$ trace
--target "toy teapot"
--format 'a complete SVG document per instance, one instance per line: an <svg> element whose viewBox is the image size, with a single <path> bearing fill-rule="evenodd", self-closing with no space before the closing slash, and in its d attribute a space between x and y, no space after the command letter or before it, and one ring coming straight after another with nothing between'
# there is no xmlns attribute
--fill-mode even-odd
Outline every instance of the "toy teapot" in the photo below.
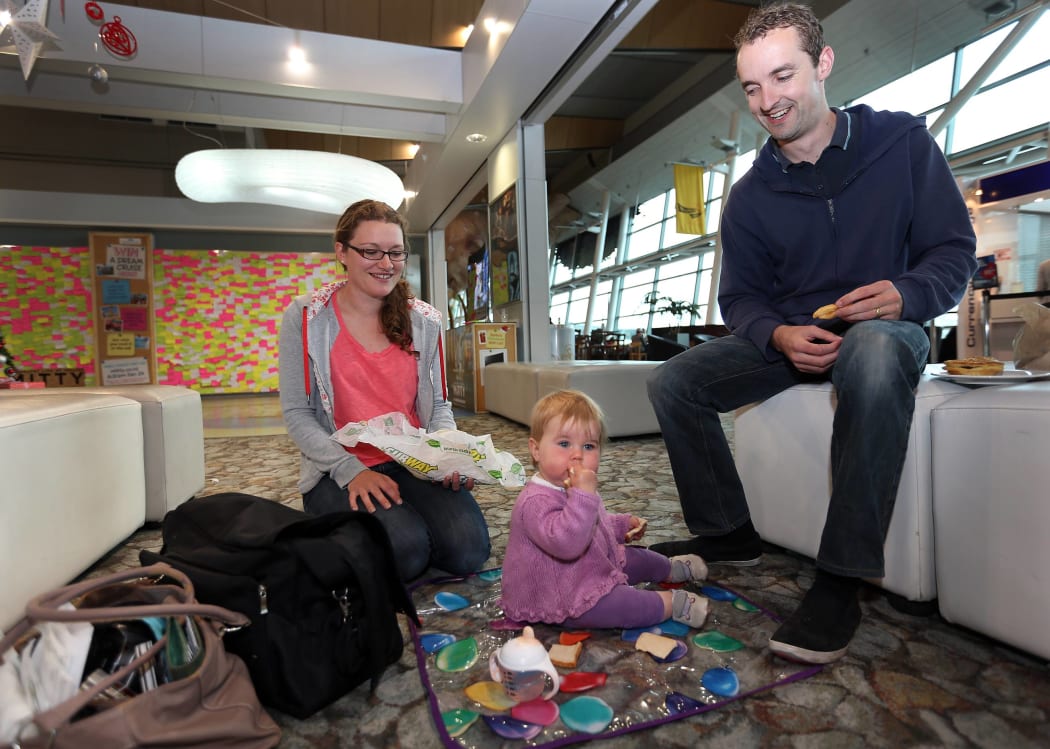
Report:
<svg viewBox="0 0 1050 749"><path fill-rule="evenodd" d="M550 699L559 691L560 677L543 645L534 635L533 629L529 626L525 626L521 636L512 638L490 656L490 671L493 679L502 684L508 696L518 702L526 702L537 698ZM551 685L547 688L548 677Z"/></svg>

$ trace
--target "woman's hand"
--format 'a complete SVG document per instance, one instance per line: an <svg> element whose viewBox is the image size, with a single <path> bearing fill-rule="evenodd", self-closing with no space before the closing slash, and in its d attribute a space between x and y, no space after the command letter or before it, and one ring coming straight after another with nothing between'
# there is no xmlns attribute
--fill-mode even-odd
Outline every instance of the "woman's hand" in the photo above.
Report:
<svg viewBox="0 0 1050 749"><path fill-rule="evenodd" d="M393 503L400 505L402 501L397 483L387 475L371 470L364 470L356 475L350 482L347 487L350 509L355 511L361 508L372 514L376 511L376 503L384 509L390 509Z"/></svg>
<svg viewBox="0 0 1050 749"><path fill-rule="evenodd" d="M454 491L458 491L461 487L470 491L474 489L475 481L473 477L461 477L458 471L444 478L441 483L444 488Z"/></svg>

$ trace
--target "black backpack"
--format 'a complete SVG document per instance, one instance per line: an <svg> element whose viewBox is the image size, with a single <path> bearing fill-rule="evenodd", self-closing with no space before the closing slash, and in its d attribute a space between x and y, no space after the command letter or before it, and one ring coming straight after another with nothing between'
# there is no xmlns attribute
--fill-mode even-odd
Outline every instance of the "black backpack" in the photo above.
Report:
<svg viewBox="0 0 1050 749"><path fill-rule="evenodd" d="M412 601L400 579L390 542L379 520L365 513L341 512L316 517L269 500L235 492L192 499L167 513L162 524L163 547L160 553L140 551L140 563L166 562L187 574L194 584L199 602L217 604L249 616L251 626L224 635L225 648L244 659L261 702L302 720L369 679L373 690L385 668L400 657L404 645L396 611L418 620Z"/></svg>

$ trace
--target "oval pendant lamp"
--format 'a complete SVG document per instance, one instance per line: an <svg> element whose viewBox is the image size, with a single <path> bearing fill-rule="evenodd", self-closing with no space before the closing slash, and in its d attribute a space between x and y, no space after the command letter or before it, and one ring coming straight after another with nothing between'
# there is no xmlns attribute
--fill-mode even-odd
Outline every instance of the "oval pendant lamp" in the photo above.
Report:
<svg viewBox="0 0 1050 749"><path fill-rule="evenodd" d="M195 201L213 203L231 202L271 204L339 215L352 203L367 198L379 200L397 209L404 200L404 185L396 173L381 164L349 155L318 151L278 149L205 149L188 154L179 161L175 170L176 183L185 196Z"/></svg>

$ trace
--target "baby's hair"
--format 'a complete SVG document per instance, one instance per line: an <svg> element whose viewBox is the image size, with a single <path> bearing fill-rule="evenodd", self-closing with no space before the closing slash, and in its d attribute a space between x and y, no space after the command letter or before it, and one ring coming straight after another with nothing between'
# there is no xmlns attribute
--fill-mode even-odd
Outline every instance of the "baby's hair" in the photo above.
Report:
<svg viewBox="0 0 1050 749"><path fill-rule="evenodd" d="M531 419L530 437L539 442L550 423L556 417L562 419L562 423L593 424L599 428L599 444L604 445L607 437L604 415L597 403L584 393L576 390L559 390L546 395L537 402L532 410Z"/></svg>

